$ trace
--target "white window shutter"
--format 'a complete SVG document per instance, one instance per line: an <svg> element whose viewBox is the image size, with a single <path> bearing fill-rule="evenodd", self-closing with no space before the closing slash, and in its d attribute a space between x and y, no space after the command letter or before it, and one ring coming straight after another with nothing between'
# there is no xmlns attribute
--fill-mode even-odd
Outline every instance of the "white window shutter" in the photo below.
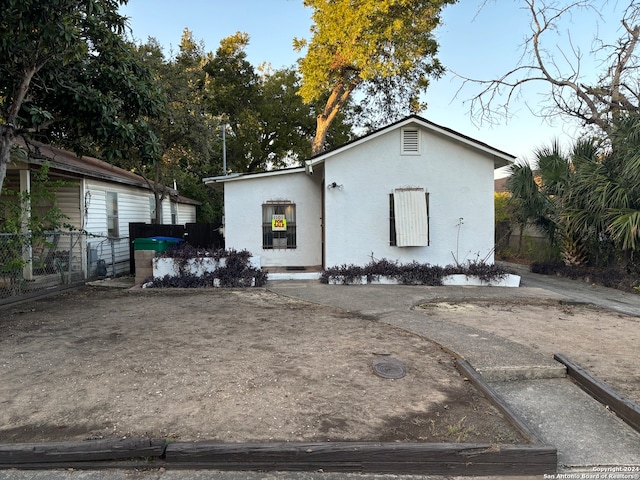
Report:
<svg viewBox="0 0 640 480"><path fill-rule="evenodd" d="M394 190L394 204L396 228L396 244L398 247L421 246L428 246L429 235L428 234L428 217L425 192L423 188L402 188Z"/></svg>

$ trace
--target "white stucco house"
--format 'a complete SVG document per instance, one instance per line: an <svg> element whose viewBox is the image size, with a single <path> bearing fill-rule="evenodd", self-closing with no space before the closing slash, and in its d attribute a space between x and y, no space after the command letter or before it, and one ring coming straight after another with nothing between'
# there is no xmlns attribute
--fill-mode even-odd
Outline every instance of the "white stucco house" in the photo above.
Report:
<svg viewBox="0 0 640 480"><path fill-rule="evenodd" d="M208 186L222 184L224 188L225 241L227 248L246 249L260 257L262 266L268 269L277 267L317 269L346 264L365 265L373 259L387 259L406 263L414 261L441 266L478 259L493 263L494 235L494 170L512 163L514 156L418 116L410 116L349 143L306 160L302 167L248 174L233 174L203 179Z"/></svg>

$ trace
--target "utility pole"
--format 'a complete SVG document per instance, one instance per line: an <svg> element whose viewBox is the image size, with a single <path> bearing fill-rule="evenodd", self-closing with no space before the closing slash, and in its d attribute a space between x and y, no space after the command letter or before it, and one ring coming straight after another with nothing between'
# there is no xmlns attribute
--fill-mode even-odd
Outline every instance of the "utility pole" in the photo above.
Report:
<svg viewBox="0 0 640 480"><path fill-rule="evenodd" d="M227 171L226 150L226 126L228 125L223 123L221 126L222 130L222 134L223 154L223 175L225 176L227 175Z"/></svg>

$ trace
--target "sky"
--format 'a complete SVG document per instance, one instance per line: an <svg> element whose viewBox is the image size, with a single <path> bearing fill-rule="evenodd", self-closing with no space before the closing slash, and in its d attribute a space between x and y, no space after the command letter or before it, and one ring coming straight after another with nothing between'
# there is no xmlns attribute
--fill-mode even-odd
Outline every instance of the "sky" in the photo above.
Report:
<svg viewBox="0 0 640 480"><path fill-rule="evenodd" d="M552 124L532 113L544 100L548 87L541 82L529 84L512 104L509 118L490 125L470 116L470 99L481 91L481 86L463 82L459 76L486 80L501 75L515 67L522 56L522 43L530 28L527 14L516 0L461 0L456 4L445 7L443 14L443 25L434 33L440 45L438 57L448 70L446 76L431 83L425 98L429 107L420 114L427 119L523 159L532 160L535 149L549 144L556 137L567 147L579 133L579 125L566 119L555 119ZM301 0L129 0L120 12L129 18L130 34L134 40L145 43L149 36L156 38L168 54L176 50L185 27L191 30L195 39L204 41L205 51L215 52L221 39L240 31L248 33L251 40L246 52L249 61L255 68L267 61L274 69L293 66L302 54L293 50L293 38L310 38L311 10L304 7ZM570 30L572 44L586 54L592 49L594 34L614 42L620 32L620 11L627 3L620 0L603 1L599 12L577 12L558 28L559 38L552 32L546 45L552 49L559 46ZM585 62L583 70L594 75L598 64ZM563 68L562 57L558 55L560 68Z"/></svg>

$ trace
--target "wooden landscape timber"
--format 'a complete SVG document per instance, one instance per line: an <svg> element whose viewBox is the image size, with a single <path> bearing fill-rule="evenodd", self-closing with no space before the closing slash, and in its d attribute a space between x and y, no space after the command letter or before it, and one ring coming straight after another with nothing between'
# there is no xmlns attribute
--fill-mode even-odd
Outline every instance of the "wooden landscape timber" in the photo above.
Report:
<svg viewBox="0 0 640 480"><path fill-rule="evenodd" d="M111 441L95 441L43 444L0 445L0 469L14 468L39 470L55 468L94 469L117 468L125 469L140 468L204 469L234 471L310 471L446 475L450 474L470 476L499 475L542 475L556 472L557 455L555 447L528 445L455 444L346 442L316 443L245 443L185 442L167 443L163 440L132 439L125 442Z"/></svg>
<svg viewBox="0 0 640 480"><path fill-rule="evenodd" d="M456 367L462 375L468 379L473 385L485 395L489 400L506 418L520 433L525 439L533 444L542 445L544 444L543 440L534 432L528 426L508 405L492 387L488 385L482 376L465 360L456 360Z"/></svg>
<svg viewBox="0 0 640 480"><path fill-rule="evenodd" d="M562 354L558 353L554 355L554 359L566 366L568 376L582 389L594 398L612 411L620 418L637 431L640 432L640 406L623 396L619 394L605 383L592 376L584 369Z"/></svg>
<svg viewBox="0 0 640 480"><path fill-rule="evenodd" d="M269 443L169 442L163 440L139 439L0 445L0 469L14 468L31 469L64 468L86 469L109 468L194 468L237 471L316 471L378 473L481 476L492 475L538 475L555 473L557 469L557 452L556 447L545 445L490 387L467 361L457 361L457 367L505 416L530 444L520 445L502 445L458 443L338 442L306 443L291 442Z"/></svg>
<svg viewBox="0 0 640 480"><path fill-rule="evenodd" d="M19 468L26 465L46 467L56 465L71 467L77 462L97 462L136 458L148 458L163 456L166 446L165 440L141 439L132 438L123 440L95 440L79 442L64 442L9 444L0 445L0 468Z"/></svg>
<svg viewBox="0 0 640 480"><path fill-rule="evenodd" d="M557 464L556 448L533 445L503 445L404 443L336 442L327 443L227 444L203 442L199 443L173 443L167 446L166 461L173 466L183 463L190 468L196 467L223 470L317 471L338 472L454 475L538 475L556 472Z"/></svg>

